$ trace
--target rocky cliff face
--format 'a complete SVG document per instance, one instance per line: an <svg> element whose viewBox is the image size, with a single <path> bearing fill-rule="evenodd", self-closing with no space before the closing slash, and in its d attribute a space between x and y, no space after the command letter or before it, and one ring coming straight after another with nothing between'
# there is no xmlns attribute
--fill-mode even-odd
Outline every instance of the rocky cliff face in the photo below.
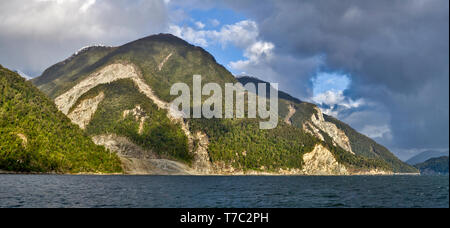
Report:
<svg viewBox="0 0 450 228"><path fill-rule="evenodd" d="M333 154L329 150L325 148L321 145L317 145L312 152L308 153L303 156L304 163L303 169L303 173L307 175L348 175L350 174L346 167L338 163Z"/></svg>
<svg viewBox="0 0 450 228"><path fill-rule="evenodd" d="M313 135L317 137L323 141L325 141L324 137L322 134L322 132L327 134L333 141L333 146L339 146L350 153L354 154L351 147L350 141L346 134L341 130L334 124L330 122L328 122L324 119L322 111L318 107L314 107L316 112L311 117L310 121L304 122L304 130Z"/></svg>

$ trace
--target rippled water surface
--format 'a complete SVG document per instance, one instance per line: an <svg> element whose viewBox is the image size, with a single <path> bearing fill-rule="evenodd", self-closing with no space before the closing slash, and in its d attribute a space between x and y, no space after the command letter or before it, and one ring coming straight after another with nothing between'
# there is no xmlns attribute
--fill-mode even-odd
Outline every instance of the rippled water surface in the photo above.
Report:
<svg viewBox="0 0 450 228"><path fill-rule="evenodd" d="M74 176L42 175L0 175L0 207L162 207L166 208L181 207L242 207L246 208L261 207L265 208L308 207L449 207L449 176L389 176L361 177L303 177L299 176L287 177L214 177L150 176Z"/></svg>

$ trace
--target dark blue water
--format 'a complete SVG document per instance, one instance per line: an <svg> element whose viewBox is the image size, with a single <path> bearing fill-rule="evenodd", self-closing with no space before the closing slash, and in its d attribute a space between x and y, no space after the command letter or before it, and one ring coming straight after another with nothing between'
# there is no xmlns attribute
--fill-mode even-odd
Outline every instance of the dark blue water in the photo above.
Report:
<svg viewBox="0 0 450 228"><path fill-rule="evenodd" d="M290 207L400 207L449 207L449 177L415 176L335 177L194 177L168 176L68 176L46 175L0 175L0 207L162 207L166 208L181 207L245 207L281 208Z"/></svg>

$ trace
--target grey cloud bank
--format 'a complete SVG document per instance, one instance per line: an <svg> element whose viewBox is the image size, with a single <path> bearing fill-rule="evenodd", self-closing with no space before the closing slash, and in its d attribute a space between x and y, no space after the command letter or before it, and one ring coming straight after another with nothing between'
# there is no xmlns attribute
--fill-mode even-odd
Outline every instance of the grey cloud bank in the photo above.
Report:
<svg viewBox="0 0 450 228"><path fill-rule="evenodd" d="M380 118L380 114L386 116L378 123L388 123L392 133L377 139L395 151L406 153L404 149L431 148L448 148L449 144L449 29L449 2L445 0L430 0L392 1L388 0L374 1L346 0L342 1L319 1L244 1L231 1L230 6L251 16L260 24L261 37L276 44L278 52L304 59L321 53L325 55L326 70L341 71L351 74L352 78L351 88L344 93L355 100L361 98L367 99L381 107L374 109L377 113L367 114L370 110L365 110L366 120L352 120L352 116L358 118L363 115L348 115L343 118L360 131L368 124L376 125ZM288 90L296 95L296 83L286 85ZM285 76L290 79L301 78L298 84L305 78L292 73ZM382 108L384 113L376 111Z"/></svg>
<svg viewBox="0 0 450 228"><path fill-rule="evenodd" d="M120 45L124 43L153 33L157 33L164 30L168 22L168 15L166 4L161 0L132 1L124 0L116 0L112 1L106 0L73 0L69 1L53 0L16 0L14 1L0 1L0 61L3 65L13 69L19 69L31 76L37 76L47 67L70 56L81 47L88 45L100 44L109 45Z"/></svg>

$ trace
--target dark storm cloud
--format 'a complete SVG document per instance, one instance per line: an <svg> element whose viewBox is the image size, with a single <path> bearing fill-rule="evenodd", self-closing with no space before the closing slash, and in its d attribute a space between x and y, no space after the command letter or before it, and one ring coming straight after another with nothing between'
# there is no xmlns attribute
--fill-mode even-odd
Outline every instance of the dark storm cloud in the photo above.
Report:
<svg viewBox="0 0 450 228"><path fill-rule="evenodd" d="M323 53L326 57L327 69L347 72L352 75L352 86L347 93L355 99L360 98L370 99L387 107L386 116L390 116L390 122L393 138L390 147L409 148L448 147L449 141L449 34L449 2L445 0L413 0L409 1L397 0L366 1L354 0L332 1L317 0L313 1L296 1L267 1L266 5L258 1L229 1L229 6L246 13L260 25L261 36L266 40L273 42L279 51L302 58ZM272 6L271 11L267 10L267 6Z"/></svg>

